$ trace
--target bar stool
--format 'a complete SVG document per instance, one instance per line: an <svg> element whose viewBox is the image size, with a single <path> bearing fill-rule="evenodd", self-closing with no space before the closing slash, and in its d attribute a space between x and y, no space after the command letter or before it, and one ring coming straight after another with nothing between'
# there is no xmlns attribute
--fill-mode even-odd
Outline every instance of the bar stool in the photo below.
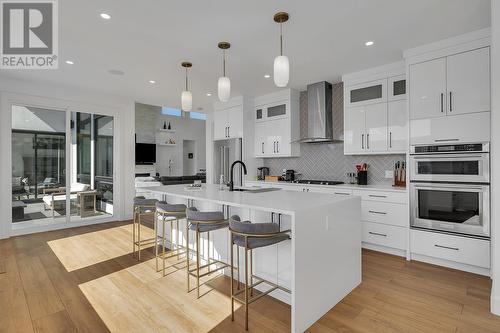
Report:
<svg viewBox="0 0 500 333"><path fill-rule="evenodd" d="M154 229L155 237L146 239L141 239L141 229L142 217L147 216L154 216L156 208L156 202L159 200L153 199L147 199L143 196L139 196L134 198L134 206L133 229L133 256L135 257L137 252L137 257L140 262L141 254L141 247L152 244L156 244L157 239L156 238L156 224L154 224Z"/></svg>
<svg viewBox="0 0 500 333"><path fill-rule="evenodd" d="M229 220L230 239L231 249L230 253L231 271L231 320L234 321L234 301L236 300L245 306L245 330L248 330L248 305L277 289L290 293L291 291L283 287L254 275L252 269L252 263L253 259L252 250L258 248L273 245L289 239L291 230L280 231L279 225L274 223L252 223L249 221L241 221L240 216L234 215ZM233 259L233 246L234 244L245 249L245 286L244 290L234 292ZM254 297L249 298L249 290L253 297L253 288L262 283L268 284L272 288ZM237 296L244 292L244 299L240 300ZM250 275L249 273L248 256L250 252ZM238 287L239 285L239 269L238 271ZM257 282L253 283L254 278Z"/></svg>
<svg viewBox="0 0 500 333"><path fill-rule="evenodd" d="M186 232L187 246L186 250L187 268L187 291L190 292L190 276L195 276L197 283L196 287L197 291L197 297L200 298L200 278L211 274L215 272L230 266L229 264L223 262L210 257L210 232L228 227L229 223L225 217L223 212L218 211L206 212L200 212L194 207L188 207L186 211L187 222L186 227ZM189 230L195 231L196 255L196 268L192 269L190 267L189 250ZM208 251L206 264L201 265L200 234L207 232ZM208 268L208 271L202 274L200 272L204 268ZM211 269L210 267L215 264L221 266ZM204 285L212 279L204 282Z"/></svg>
<svg viewBox="0 0 500 333"><path fill-rule="evenodd" d="M179 220L186 218L186 205L182 204L170 204L164 201L156 202L156 210L154 224L155 222L155 230L158 230L158 219L160 218L163 223L162 230L162 237L156 235L156 243L159 244L158 239L161 238L162 244L162 253L158 254L158 245L155 249L156 265L156 271L159 272L158 262L160 257L163 262L162 273L164 277L166 269L179 264L178 262L167 267L165 265L165 260L177 256L177 260L179 260L179 256L185 253L185 247L179 244L180 235ZM168 222L170 222L170 247L168 252L166 252L166 234L165 230ZM176 233L175 250L174 248L173 235L174 221L176 224Z"/></svg>

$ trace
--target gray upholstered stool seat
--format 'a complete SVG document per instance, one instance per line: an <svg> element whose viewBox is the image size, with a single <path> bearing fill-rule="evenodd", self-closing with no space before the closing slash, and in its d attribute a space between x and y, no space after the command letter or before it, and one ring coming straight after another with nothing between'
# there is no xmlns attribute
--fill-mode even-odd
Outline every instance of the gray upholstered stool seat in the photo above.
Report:
<svg viewBox="0 0 500 333"><path fill-rule="evenodd" d="M219 211L213 211L203 212L199 211L194 207L190 207L186 209L187 226L186 230L187 256L187 289L190 293L190 276L194 276L196 279L196 283L197 297L200 298L200 277L208 276L229 266L229 264L211 257L210 254L210 232L216 230L227 228L229 224L223 212ZM195 232L196 250L196 268L192 269L191 270L189 252L189 232L190 230ZM206 254L205 264L201 265L201 254L202 250L200 246L200 235L203 233L207 233L207 242L208 250ZM214 278L213 277L202 283L205 284ZM207 272L200 272L206 268Z"/></svg>
<svg viewBox="0 0 500 333"><path fill-rule="evenodd" d="M225 219L223 212L217 211L203 212L199 211L194 207L189 207L186 211L186 216L191 222L189 227L191 231L197 229L201 232L206 232L220 229L228 227L229 223Z"/></svg>
<svg viewBox="0 0 500 333"><path fill-rule="evenodd" d="M187 208L185 204L170 204L164 201L159 201L157 202L156 203L156 208L158 212L183 213L185 213L186 209Z"/></svg>
<svg viewBox="0 0 500 333"><path fill-rule="evenodd" d="M133 201L134 216L133 221L133 256L135 257L137 253L137 258L140 262L141 254L141 247L144 246L156 243L156 222L155 225L155 237L146 239L141 238L141 232L142 216L149 215L154 215L156 211L156 204L158 200L154 199L147 199L143 196L136 196Z"/></svg>
<svg viewBox="0 0 500 333"><path fill-rule="evenodd" d="M156 270L159 271L159 266L158 262L160 258L163 263L163 276L165 276L167 268L176 267L177 269L178 262L166 266L165 261L170 258L177 257L177 261L179 261L181 255L185 253L185 247L181 245L180 238L179 220L186 218L186 209L188 207L184 204L171 204L165 201L157 201L155 207L156 207L155 218L155 230L159 230L158 226L159 222L163 224L161 231L162 235L156 235L158 244L158 239L161 239L162 254L158 254L158 245L155 249L156 265ZM166 237L166 230L167 224L170 224L170 236L168 242L170 243L168 253L166 247L167 240ZM174 225L175 224L176 236L174 242Z"/></svg>
<svg viewBox="0 0 500 333"><path fill-rule="evenodd" d="M253 274L253 249L273 245L290 239L291 230L287 230L281 231L279 224L269 223L252 223L249 221L241 221L240 216L234 215L229 220L229 226L231 242L230 258L231 266L231 320L234 321L234 302L235 300L243 304L245 308L245 329L248 330L248 308L249 304L277 289L290 293L289 290L273 282L265 280ZM245 263L244 282L244 290L234 291L234 262L233 245L237 245L237 266L238 276L237 280L238 290L240 284L239 275L239 248L241 247L245 249L244 258ZM254 297L253 296L253 290L255 286L262 283L268 284L271 288ZM244 292L244 299L238 298ZM254 284L254 279L259 280Z"/></svg>
<svg viewBox="0 0 500 333"><path fill-rule="evenodd" d="M245 237L240 235L235 235L233 240L235 244L241 247L246 247L249 249L255 249L261 247L269 246L281 242L290 238L287 234L279 234L275 236L268 236L266 235L280 233L279 225L272 223L252 223L249 221L241 221L238 216L235 215L230 218L230 226L233 231L249 234L266 236L268 237L248 237L248 244L245 244Z"/></svg>

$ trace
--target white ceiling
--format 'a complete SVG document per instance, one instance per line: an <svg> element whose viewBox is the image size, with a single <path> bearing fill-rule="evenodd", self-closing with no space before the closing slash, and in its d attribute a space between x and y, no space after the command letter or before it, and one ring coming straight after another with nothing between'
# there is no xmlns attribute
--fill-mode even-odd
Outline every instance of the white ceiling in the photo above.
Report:
<svg viewBox="0 0 500 333"><path fill-rule="evenodd" d="M291 70L289 87L303 90L307 84L321 80L338 81L343 74L400 60L404 49L490 26L490 0L281 0L218 0L214 1L192 0L59 0L60 29L60 62L58 70L37 70L1 71L0 75L30 80L55 82L134 98L138 101L151 104L179 107L184 73L179 64L185 60L193 61L193 67L190 73L190 89L193 93L193 110L201 108L208 112L216 98L217 79L221 72L221 54L217 46L218 41L228 41L232 44L228 52L227 73L231 79L233 96L243 94L253 96L277 90L272 79L265 79L264 74L272 74L273 59L279 52L279 27L272 19L277 10L290 12L290 20L284 25L284 54L289 57ZM109 69L123 70L125 75L119 76L108 74ZM98 16L102 11L111 14L113 19L107 21ZM375 45L369 48L363 44L368 40L375 40ZM64 64L67 59L74 60L74 65ZM149 84L148 80L155 80L156 84ZM211 91L211 98L205 95Z"/></svg>

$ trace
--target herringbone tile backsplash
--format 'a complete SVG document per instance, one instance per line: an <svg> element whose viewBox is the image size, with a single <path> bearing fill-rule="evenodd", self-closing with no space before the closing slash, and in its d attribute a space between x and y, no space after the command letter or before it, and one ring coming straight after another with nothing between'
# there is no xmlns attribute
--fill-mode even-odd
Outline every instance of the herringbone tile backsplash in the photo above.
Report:
<svg viewBox="0 0 500 333"><path fill-rule="evenodd" d="M368 163L368 180L369 184L391 182L391 179L385 179L385 170L393 170L396 162L405 160L405 155L367 155L345 156L343 152L343 143L335 144L301 144L301 156L294 158L268 158L264 159L264 165L270 168L270 175L281 175L283 169L292 169L302 174L300 178L305 179L339 180L346 182L346 172L356 172L355 164ZM306 92L301 92L300 97L300 106L301 134L305 134L307 130L307 96ZM343 97L343 89L342 84L334 84L334 94L333 104L335 108L343 108L341 101ZM334 113L334 124L336 131L340 126L343 127L343 119L339 116L340 112Z"/></svg>

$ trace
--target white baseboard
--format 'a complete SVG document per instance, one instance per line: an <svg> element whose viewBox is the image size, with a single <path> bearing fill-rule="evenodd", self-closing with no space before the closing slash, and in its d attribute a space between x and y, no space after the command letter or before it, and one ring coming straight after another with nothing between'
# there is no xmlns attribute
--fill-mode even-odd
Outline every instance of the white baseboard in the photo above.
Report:
<svg viewBox="0 0 500 333"><path fill-rule="evenodd" d="M406 257L406 252L407 251L394 248L379 245L363 242L362 241L362 246L363 248L375 251L386 253L393 255L402 257Z"/></svg>
<svg viewBox="0 0 500 333"><path fill-rule="evenodd" d="M411 260L414 260L432 264L459 270L481 275L487 276L489 277L491 273L489 269L456 262L427 256L413 253L411 255Z"/></svg>

